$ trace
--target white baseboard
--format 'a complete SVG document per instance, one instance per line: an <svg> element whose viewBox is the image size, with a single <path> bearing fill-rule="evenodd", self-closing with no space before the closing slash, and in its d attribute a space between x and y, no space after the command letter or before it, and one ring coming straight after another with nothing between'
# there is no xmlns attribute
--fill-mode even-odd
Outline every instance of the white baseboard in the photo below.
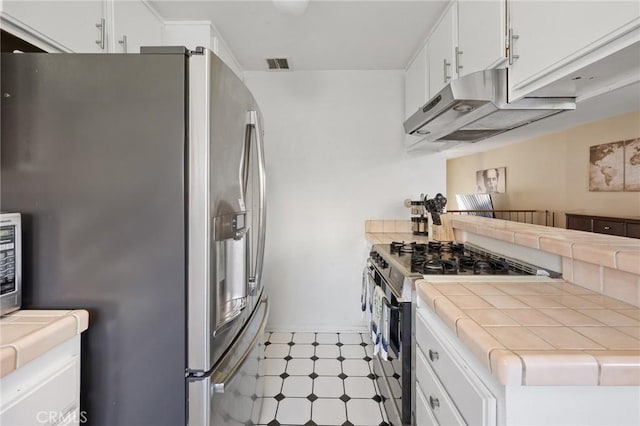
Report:
<svg viewBox="0 0 640 426"><path fill-rule="evenodd" d="M301 327L289 326L284 327L272 326L274 327L267 326L265 331L270 332L304 332L308 333L312 332L331 333L363 333L369 330L367 326L355 326L338 328L331 326L305 327Z"/></svg>

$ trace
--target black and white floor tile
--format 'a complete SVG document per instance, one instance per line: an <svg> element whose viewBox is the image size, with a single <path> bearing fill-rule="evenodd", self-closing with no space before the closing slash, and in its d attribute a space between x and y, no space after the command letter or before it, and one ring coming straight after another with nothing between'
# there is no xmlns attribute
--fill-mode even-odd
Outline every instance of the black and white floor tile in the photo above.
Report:
<svg viewBox="0 0 640 426"><path fill-rule="evenodd" d="M386 415L373 373L371 339L364 333L296 333L273 332L265 335L265 392L259 425L276 426L282 425L311 426L388 426Z"/></svg>

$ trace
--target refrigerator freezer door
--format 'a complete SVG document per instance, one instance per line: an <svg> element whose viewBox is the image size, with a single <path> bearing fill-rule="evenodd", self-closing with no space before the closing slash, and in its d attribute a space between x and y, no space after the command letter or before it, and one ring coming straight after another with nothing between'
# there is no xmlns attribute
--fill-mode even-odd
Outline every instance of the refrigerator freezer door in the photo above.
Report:
<svg viewBox="0 0 640 426"><path fill-rule="evenodd" d="M252 297L248 297L247 262L240 259L246 246L245 258L253 249L249 243L254 213L245 201L245 177L256 165L247 162L245 146L252 129L249 111L258 111L257 104L249 91L233 72L214 54L205 49L192 55L189 60L189 111L188 187L188 368L192 374L202 374L211 370L232 342L246 321L254 305ZM246 218L243 230L247 235L245 245L240 241L244 235L219 235L217 224L223 222L225 217Z"/></svg>
<svg viewBox="0 0 640 426"><path fill-rule="evenodd" d="M188 426L243 426L249 424L258 424L264 392L264 331L269 311L268 300L265 295L261 300L246 326L234 344L211 374L201 379L188 379L189 404L188 413Z"/></svg>

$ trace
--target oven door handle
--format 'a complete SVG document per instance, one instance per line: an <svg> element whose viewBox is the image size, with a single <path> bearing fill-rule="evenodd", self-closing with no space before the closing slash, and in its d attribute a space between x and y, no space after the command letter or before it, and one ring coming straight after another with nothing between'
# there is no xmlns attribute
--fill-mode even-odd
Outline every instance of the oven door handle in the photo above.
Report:
<svg viewBox="0 0 640 426"><path fill-rule="evenodd" d="M386 297L385 296L382 300L385 305L392 311L400 311L400 307L398 306L394 306L390 303Z"/></svg>
<svg viewBox="0 0 640 426"><path fill-rule="evenodd" d="M390 310L394 311L398 311L401 309L400 308L391 304L386 296L382 299L383 302ZM372 280L375 286L379 286L381 287L379 284L375 283L374 275L373 274L373 270L369 268L367 268L367 274L370 280Z"/></svg>

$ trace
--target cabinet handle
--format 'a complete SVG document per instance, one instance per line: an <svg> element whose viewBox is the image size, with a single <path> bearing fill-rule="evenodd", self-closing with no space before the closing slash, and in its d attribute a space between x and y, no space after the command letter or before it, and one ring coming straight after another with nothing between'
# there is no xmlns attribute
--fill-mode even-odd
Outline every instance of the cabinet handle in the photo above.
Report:
<svg viewBox="0 0 640 426"><path fill-rule="evenodd" d="M117 41L122 45L123 51L123 53L128 53L127 42L127 36L125 35L123 35L121 40Z"/></svg>
<svg viewBox="0 0 640 426"><path fill-rule="evenodd" d="M431 408L435 410L437 408L440 406L439 399L432 396L429 396L429 401Z"/></svg>
<svg viewBox="0 0 640 426"><path fill-rule="evenodd" d="M100 48L104 50L105 46L106 32L105 18L102 18L99 23L96 24L96 28L100 28L100 39L95 41L95 42Z"/></svg>
<svg viewBox="0 0 640 426"><path fill-rule="evenodd" d="M456 69L456 73L459 75L460 74L460 70L464 68L463 67L461 64L460 56L464 53L458 48L460 47L456 47L455 50Z"/></svg>
<svg viewBox="0 0 640 426"><path fill-rule="evenodd" d="M508 36L508 59L509 65L512 65L516 59L519 59L519 55L514 54L514 40L518 40L519 39L519 35L513 33L513 29L509 27Z"/></svg>
<svg viewBox="0 0 640 426"><path fill-rule="evenodd" d="M604 226L604 230L611 230L611 227L609 226Z"/></svg>
<svg viewBox="0 0 640 426"><path fill-rule="evenodd" d="M448 74L448 67L452 66L450 65L452 64L445 59L447 58L445 58L443 63L444 65L444 81L445 85L451 78Z"/></svg>
<svg viewBox="0 0 640 426"><path fill-rule="evenodd" d="M432 362L439 360L439 353L436 351L429 350L429 357Z"/></svg>

